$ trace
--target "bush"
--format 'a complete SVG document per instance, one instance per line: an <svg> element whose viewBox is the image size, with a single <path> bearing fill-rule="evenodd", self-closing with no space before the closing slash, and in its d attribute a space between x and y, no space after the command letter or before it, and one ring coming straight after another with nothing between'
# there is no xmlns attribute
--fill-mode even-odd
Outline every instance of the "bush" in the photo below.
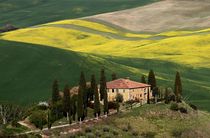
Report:
<svg viewBox="0 0 210 138"><path fill-rule="evenodd" d="M29 118L30 122L34 124L37 128L43 129L43 126L47 124L47 120L46 113L45 112L40 110L41 111L34 111Z"/></svg>
<svg viewBox="0 0 210 138"><path fill-rule="evenodd" d="M86 127L88 128L85 128L85 132L88 133L92 132L92 129L90 127Z"/></svg>
<svg viewBox="0 0 210 138"><path fill-rule="evenodd" d="M175 137L181 137L183 131L181 130L176 129L172 131L172 135Z"/></svg>
<svg viewBox="0 0 210 138"><path fill-rule="evenodd" d="M103 137L108 138L112 138L111 134L107 134Z"/></svg>
<svg viewBox="0 0 210 138"><path fill-rule="evenodd" d="M122 103L124 99L122 94L120 94L118 93L115 98L117 102L118 102Z"/></svg>
<svg viewBox="0 0 210 138"><path fill-rule="evenodd" d="M100 131L98 129L95 133L96 138L97 137L101 137L102 135Z"/></svg>
<svg viewBox="0 0 210 138"><path fill-rule="evenodd" d="M187 109L183 107L180 107L179 110L181 113L187 113Z"/></svg>
<svg viewBox="0 0 210 138"><path fill-rule="evenodd" d="M138 136L138 132L136 131L132 131L132 135L134 136Z"/></svg>
<svg viewBox="0 0 210 138"><path fill-rule="evenodd" d="M193 110L197 110L197 106L193 104L189 103L189 105Z"/></svg>
<svg viewBox="0 0 210 138"><path fill-rule="evenodd" d="M174 111L178 111L179 107L178 109L178 104L174 102L172 102L170 108L170 109Z"/></svg>
<svg viewBox="0 0 210 138"><path fill-rule="evenodd" d="M103 129L104 132L109 132L110 130L108 126L105 126Z"/></svg>
<svg viewBox="0 0 210 138"><path fill-rule="evenodd" d="M120 135L118 134L120 133L116 130L113 130L113 132L112 132L114 136Z"/></svg>
<svg viewBox="0 0 210 138"><path fill-rule="evenodd" d="M108 102L108 109L117 109L118 108L118 104L115 102L110 102L112 101Z"/></svg>
<svg viewBox="0 0 210 138"><path fill-rule="evenodd" d="M127 127L123 127L122 130L122 131L127 132L128 132L128 128Z"/></svg>
<svg viewBox="0 0 210 138"><path fill-rule="evenodd" d="M85 137L90 138L95 138L95 135L93 133L89 133L85 135L87 136Z"/></svg>
<svg viewBox="0 0 210 138"><path fill-rule="evenodd" d="M156 134L155 132L144 132L140 135L143 136L145 138L154 138Z"/></svg>

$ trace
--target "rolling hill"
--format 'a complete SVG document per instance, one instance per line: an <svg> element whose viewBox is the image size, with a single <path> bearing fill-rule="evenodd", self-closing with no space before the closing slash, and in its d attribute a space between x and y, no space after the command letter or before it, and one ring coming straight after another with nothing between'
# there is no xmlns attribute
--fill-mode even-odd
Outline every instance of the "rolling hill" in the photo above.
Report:
<svg viewBox="0 0 210 138"><path fill-rule="evenodd" d="M154 3L141 7L114 12L97 15L91 17L87 17L93 20L101 22L110 23L121 27L125 29L130 30L137 32L159 32L175 30L189 30L210 27L210 1L208 0L165 0L158 2Z"/></svg>
<svg viewBox="0 0 210 138"><path fill-rule="evenodd" d="M20 28L49 22L58 20L82 17L108 12L126 9L140 6L154 2L159 0L103 0L50 0L0 0L0 14L1 12L0 21L0 27L3 26L8 23Z"/></svg>
<svg viewBox="0 0 210 138"><path fill-rule="evenodd" d="M182 75L184 92L185 98L199 106L202 109L209 110L210 87L208 85L210 79L207 75L210 69L210 65L208 51L210 51L210 29L205 29L190 31L172 31L153 34L139 34L116 29L111 26L104 24L87 20L80 20L65 20L14 31L2 34L1 39L1 57L2 57L0 69L2 73L1 86L2 91L0 100L6 100L13 101L15 96L15 101L21 103L28 103L33 101L43 100L50 96L52 82L56 77L59 81L62 89L66 82L72 86L77 85L80 71L85 69L87 73L87 81L92 73L99 75L99 71L102 66L106 68L108 77L113 72L117 72L118 76L123 77L130 76L132 79L139 80L142 74L146 75L150 69L154 69L158 79L158 86L168 86L173 87L174 76L176 71L180 71Z"/></svg>

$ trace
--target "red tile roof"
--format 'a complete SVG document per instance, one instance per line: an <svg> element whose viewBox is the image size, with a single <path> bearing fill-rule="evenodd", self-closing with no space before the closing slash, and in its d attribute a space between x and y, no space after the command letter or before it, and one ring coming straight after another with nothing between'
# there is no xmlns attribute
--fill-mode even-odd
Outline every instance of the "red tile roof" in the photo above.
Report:
<svg viewBox="0 0 210 138"><path fill-rule="evenodd" d="M110 89L124 89L137 88L142 88L151 86L147 84L146 84L133 81L132 81L128 79L123 79L121 78L113 81L107 82L107 88Z"/></svg>

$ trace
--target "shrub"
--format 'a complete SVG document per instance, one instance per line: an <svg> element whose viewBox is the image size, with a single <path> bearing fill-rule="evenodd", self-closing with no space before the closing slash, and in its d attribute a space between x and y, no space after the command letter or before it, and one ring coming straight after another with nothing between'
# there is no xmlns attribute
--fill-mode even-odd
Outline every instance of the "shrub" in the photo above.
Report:
<svg viewBox="0 0 210 138"><path fill-rule="evenodd" d="M172 102L170 106L170 109L174 111L178 111L179 107L178 109L178 104L174 102Z"/></svg>
<svg viewBox="0 0 210 138"><path fill-rule="evenodd" d="M113 130L112 134L113 132L113 136L114 134L115 136L119 135L119 132L117 130Z"/></svg>
<svg viewBox="0 0 210 138"><path fill-rule="evenodd" d="M115 98L117 102L118 102L122 103L124 99L122 94L120 94L118 93Z"/></svg>
<svg viewBox="0 0 210 138"><path fill-rule="evenodd" d="M178 129L174 129L173 131L172 129L172 136L177 137L181 137L183 131Z"/></svg>
<svg viewBox="0 0 210 138"><path fill-rule="evenodd" d="M34 111L31 115L29 119L31 123L32 123L38 128L42 129L45 124L47 124L46 113L45 112L40 110L41 111Z"/></svg>
<svg viewBox="0 0 210 138"><path fill-rule="evenodd" d="M144 132L140 135L143 136L145 138L154 138L156 134L155 132Z"/></svg>
<svg viewBox="0 0 210 138"><path fill-rule="evenodd" d="M85 132L88 133L92 132L92 129L90 127L86 127L88 128L85 128Z"/></svg>
<svg viewBox="0 0 210 138"><path fill-rule="evenodd" d="M193 110L197 110L197 106L193 104L189 103L189 105Z"/></svg>
<svg viewBox="0 0 210 138"><path fill-rule="evenodd" d="M104 132L109 132L110 131L109 127L105 126L103 129Z"/></svg>
<svg viewBox="0 0 210 138"><path fill-rule="evenodd" d="M108 133L103 137L108 138L112 138L111 134Z"/></svg>
<svg viewBox="0 0 210 138"><path fill-rule="evenodd" d="M136 131L132 131L132 135L134 136L138 136L138 132Z"/></svg>
<svg viewBox="0 0 210 138"><path fill-rule="evenodd" d="M98 129L95 133L96 138L97 137L101 137L102 135L100 131Z"/></svg>
<svg viewBox="0 0 210 138"><path fill-rule="evenodd" d="M183 107L180 107L179 110L181 113L187 113L187 109Z"/></svg>
<svg viewBox="0 0 210 138"><path fill-rule="evenodd" d="M129 122L127 125L127 129L130 130L133 128L131 126Z"/></svg>
<svg viewBox="0 0 210 138"><path fill-rule="evenodd" d="M108 108L111 109L117 109L118 108L118 104L115 102L110 102L112 101L108 102Z"/></svg>
<svg viewBox="0 0 210 138"><path fill-rule="evenodd" d="M128 132L128 128L127 127L123 127L122 129L124 132Z"/></svg>
<svg viewBox="0 0 210 138"><path fill-rule="evenodd" d="M85 135L87 136L85 137L90 138L95 138L95 135L93 133L89 133Z"/></svg>

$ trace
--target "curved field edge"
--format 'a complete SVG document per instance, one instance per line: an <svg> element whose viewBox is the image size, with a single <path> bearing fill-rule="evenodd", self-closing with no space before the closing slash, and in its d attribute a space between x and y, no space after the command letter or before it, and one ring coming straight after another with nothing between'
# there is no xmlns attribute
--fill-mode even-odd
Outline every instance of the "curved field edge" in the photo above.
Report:
<svg viewBox="0 0 210 138"><path fill-rule="evenodd" d="M193 68L169 62L158 60L153 60L141 58L126 58L111 56L113 57L108 56L88 54L64 50L45 46L14 42L0 40L0 58L0 73L1 77L0 84L1 89L0 96L0 100L2 100L23 104L30 104L30 103L49 99L51 92L51 87L53 79L58 79L60 84L61 91L66 83L72 86L79 84L78 83L80 71L85 71L87 81L90 81L90 74L96 74L98 80L100 70L103 66L106 70L106 73L109 81L111 78L111 73L116 72L119 77L126 77L128 76L135 80L140 81L141 74L147 75L149 69L154 69L158 79L158 86L168 86L173 87L173 83L175 73L177 70L181 72L183 82L184 96L188 102L195 103L201 109L210 111L209 104L210 92L209 94L210 87L208 86L209 78L207 75L210 69L204 68Z"/></svg>
<svg viewBox="0 0 210 138"><path fill-rule="evenodd" d="M4 13L5 14L1 14L0 18L1 22L0 21L0 26L2 26L8 23L12 24L18 27L26 27L49 22L66 19L83 17L103 13L115 11L142 6L158 1L159 0L146 0L148 1L142 0L108 0L110 1L104 0L87 0L89 1L83 0L70 0L72 1L66 0L52 0L48 1L42 0L20 0L16 1L12 0L9 0L5 1L1 1L0 4L0 13Z"/></svg>

